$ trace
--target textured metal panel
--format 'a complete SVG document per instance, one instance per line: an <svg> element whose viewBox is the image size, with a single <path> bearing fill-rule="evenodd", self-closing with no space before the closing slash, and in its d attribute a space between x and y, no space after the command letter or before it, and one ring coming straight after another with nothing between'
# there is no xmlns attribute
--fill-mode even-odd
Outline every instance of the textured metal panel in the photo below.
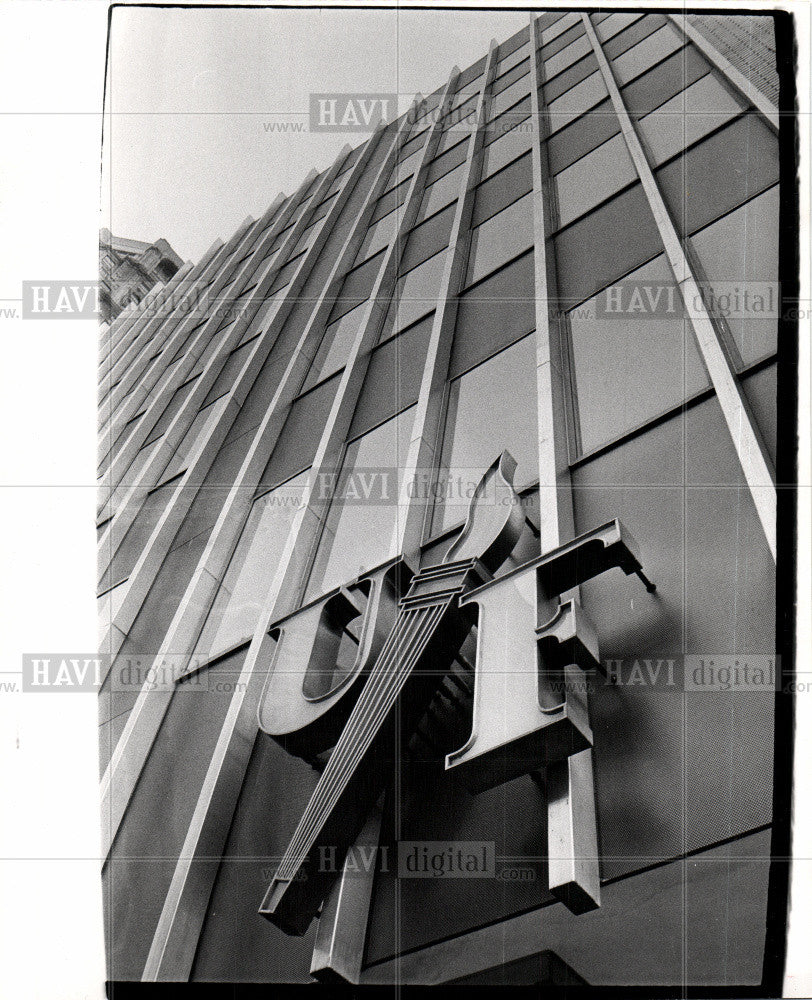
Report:
<svg viewBox="0 0 812 1000"><path fill-rule="evenodd" d="M687 21L713 44L720 52L776 106L779 102L779 82L776 67L775 27L773 18L769 16L704 14L687 14Z"/></svg>

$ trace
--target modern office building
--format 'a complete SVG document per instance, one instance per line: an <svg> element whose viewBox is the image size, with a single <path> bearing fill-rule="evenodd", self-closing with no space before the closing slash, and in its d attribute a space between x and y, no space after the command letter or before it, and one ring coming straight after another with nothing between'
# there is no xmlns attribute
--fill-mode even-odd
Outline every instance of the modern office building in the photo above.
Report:
<svg viewBox="0 0 812 1000"><path fill-rule="evenodd" d="M99 301L102 322L108 323L119 315L126 307L140 303L156 285L168 282L183 266L183 261L164 238L151 243L113 236L108 229L102 228L100 232L99 262L100 278Z"/></svg>
<svg viewBox="0 0 812 1000"><path fill-rule="evenodd" d="M779 677L790 663L794 439L793 325L781 318L781 291L793 287L797 231L791 113L780 117L779 69L790 29L777 17L559 11L543 13L397 119L377 128L168 282L151 308L128 310L102 336L99 614L109 667L100 695L100 730L108 977L117 980L636 985L774 995L781 989L786 900L791 705Z"/></svg>

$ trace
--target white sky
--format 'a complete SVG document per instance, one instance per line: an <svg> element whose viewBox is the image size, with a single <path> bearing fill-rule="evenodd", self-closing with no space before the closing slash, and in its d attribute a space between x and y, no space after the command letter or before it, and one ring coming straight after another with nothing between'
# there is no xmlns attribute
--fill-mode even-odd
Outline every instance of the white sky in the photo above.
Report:
<svg viewBox="0 0 812 1000"><path fill-rule="evenodd" d="M528 12L496 11L280 9L174 9L119 7L113 11L106 107L114 113L105 120L105 155L111 166L102 186L102 220L116 235L150 241L164 236L184 259L197 260L216 238L227 239L246 216L260 217L278 192L292 193L312 167L322 170L332 162L344 144L359 145L365 134L307 132L309 93L399 93L406 107L416 92L428 94L445 83L454 64L462 70L486 53L491 37L501 42L528 24ZM267 132L266 122L303 122L302 133Z"/></svg>

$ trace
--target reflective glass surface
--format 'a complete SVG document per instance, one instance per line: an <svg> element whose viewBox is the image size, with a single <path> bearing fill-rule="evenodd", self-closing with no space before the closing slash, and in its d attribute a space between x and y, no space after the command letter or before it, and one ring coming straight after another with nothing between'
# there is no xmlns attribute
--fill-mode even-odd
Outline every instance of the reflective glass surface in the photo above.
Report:
<svg viewBox="0 0 812 1000"><path fill-rule="evenodd" d="M615 194L622 188L636 180L637 174L628 152L625 140L622 135L617 135L556 175L553 181L557 196L559 226L563 226L585 214Z"/></svg>
<svg viewBox="0 0 812 1000"><path fill-rule="evenodd" d="M352 579L385 561L393 555L394 530L402 513L398 503L399 491L415 414L414 407L410 407L350 444L347 449L318 548L307 590L306 599L312 598Z"/></svg>
<svg viewBox="0 0 812 1000"><path fill-rule="evenodd" d="M303 472L255 501L217 594L193 655L193 659L206 660L218 655L237 643L251 637L258 623L259 614L266 599L275 574L295 515L300 505L309 470Z"/></svg>
<svg viewBox="0 0 812 1000"><path fill-rule="evenodd" d="M466 285L474 283L521 253L533 244L533 232L532 192L519 199L503 211L492 217L472 231L470 254Z"/></svg>
<svg viewBox="0 0 812 1000"><path fill-rule="evenodd" d="M538 479L538 446L536 356L535 335L526 337L453 381L450 386L442 455L441 495L435 503L432 533L436 533L464 520L472 494L483 473L506 448L518 462L514 483L519 490Z"/></svg>
<svg viewBox="0 0 812 1000"><path fill-rule="evenodd" d="M745 107L719 81L715 75L709 73L651 113L640 119L639 128L650 153L650 161L653 166L658 166L740 113Z"/></svg>
<svg viewBox="0 0 812 1000"><path fill-rule="evenodd" d="M736 344L745 366L775 351L777 342L778 289L779 189L777 185L692 236L691 241L713 292L706 301L717 314L723 316Z"/></svg>
<svg viewBox="0 0 812 1000"><path fill-rule="evenodd" d="M666 258L662 255L569 312L574 379L581 438L581 452L588 452L667 410L708 385L708 378L697 349L691 325L685 318L681 297Z"/></svg>

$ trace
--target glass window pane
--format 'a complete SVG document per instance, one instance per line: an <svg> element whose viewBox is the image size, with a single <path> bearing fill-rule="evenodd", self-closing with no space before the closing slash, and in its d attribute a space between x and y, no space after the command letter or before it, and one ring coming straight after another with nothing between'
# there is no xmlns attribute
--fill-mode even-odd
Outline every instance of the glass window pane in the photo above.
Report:
<svg viewBox="0 0 812 1000"><path fill-rule="evenodd" d="M417 217L417 223L427 218L459 197L464 170L462 164L426 188Z"/></svg>
<svg viewBox="0 0 812 1000"><path fill-rule="evenodd" d="M289 260L278 272L269 290L269 294L275 293L288 285L292 279L294 274L303 262L303 255L299 254L298 256ZM242 295L234 304L234 311L238 316L243 304Z"/></svg>
<svg viewBox="0 0 812 1000"><path fill-rule="evenodd" d="M474 87L467 87L456 92L451 101L449 107L449 113L455 111L472 102L474 106L478 97L478 88ZM470 111L470 108L465 109Z"/></svg>
<svg viewBox="0 0 812 1000"><path fill-rule="evenodd" d="M246 524L218 591L193 655L196 660L203 661L213 658L237 643L251 638L258 623L259 615L271 585L295 515L300 505L308 474L307 470L256 500L253 505Z"/></svg>
<svg viewBox="0 0 812 1000"><path fill-rule="evenodd" d="M520 79L491 99L488 120L491 121L498 116L511 107L529 93L530 77L528 72Z"/></svg>
<svg viewBox="0 0 812 1000"><path fill-rule="evenodd" d="M387 333L394 333L417 320L436 307L439 288L445 262L445 249L418 266L399 279L396 294L390 308L390 313L384 328Z"/></svg>
<svg viewBox="0 0 812 1000"><path fill-rule="evenodd" d="M623 102L631 116L644 116L675 96L709 72L709 65L693 45L678 51L622 89Z"/></svg>
<svg viewBox="0 0 812 1000"><path fill-rule="evenodd" d="M529 56L528 47L526 42L511 53L499 59L497 73L501 76Z"/></svg>
<svg viewBox="0 0 812 1000"><path fill-rule="evenodd" d="M436 148L435 157L435 161L444 153L471 135L472 130L469 125L466 123L461 125L447 128L442 132Z"/></svg>
<svg viewBox="0 0 812 1000"><path fill-rule="evenodd" d="M439 107L442 94L438 91L422 99L419 105L414 110L416 113L412 131L416 128L420 128L434 120L433 112Z"/></svg>
<svg viewBox="0 0 812 1000"><path fill-rule="evenodd" d="M341 319L327 327L316 355L304 383L303 391L311 387L344 367L351 347L364 315L365 303L363 303L344 315Z"/></svg>
<svg viewBox="0 0 812 1000"><path fill-rule="evenodd" d="M478 97L467 95L468 99L451 111L445 118L443 124L446 133L457 134L471 133L476 126L477 116Z"/></svg>
<svg viewBox="0 0 812 1000"><path fill-rule="evenodd" d="M485 179L531 149L532 139L532 127L519 126L506 133L490 144L483 150L482 173L481 180Z"/></svg>
<svg viewBox="0 0 812 1000"><path fill-rule="evenodd" d="M408 183L401 183L380 196L370 221L374 222L391 212L402 204L403 204L406 198L410 184Z"/></svg>
<svg viewBox="0 0 812 1000"><path fill-rule="evenodd" d="M106 508L115 511L121 504L126 495L161 446L160 438L147 445L143 445L128 468Z"/></svg>
<svg viewBox="0 0 812 1000"><path fill-rule="evenodd" d="M683 47L684 42L676 30L671 25L666 24L614 60L612 66L618 85L626 84L647 70L673 52Z"/></svg>
<svg viewBox="0 0 812 1000"><path fill-rule="evenodd" d="M549 27L542 30L541 41L544 46L560 35L575 25L580 21L580 15L576 12L569 12L558 19Z"/></svg>
<svg viewBox="0 0 812 1000"><path fill-rule="evenodd" d="M398 162L392 173L386 190L389 190L412 176L419 166L423 150L417 149Z"/></svg>
<svg viewBox="0 0 812 1000"><path fill-rule="evenodd" d="M348 445L345 457L320 542L307 589L306 600L352 580L362 573L379 565L396 554L393 549L394 534L401 512L398 499L416 408L411 407Z"/></svg>
<svg viewBox="0 0 812 1000"><path fill-rule="evenodd" d="M477 188L471 224L473 227L479 225L491 216L496 214L532 189L532 156L528 153L508 166L504 170L482 182Z"/></svg>
<svg viewBox="0 0 812 1000"><path fill-rule="evenodd" d="M550 120L550 133L552 134L606 98L608 94L600 72L594 73L555 100L550 102L547 108Z"/></svg>
<svg viewBox="0 0 812 1000"><path fill-rule="evenodd" d="M595 294L602 288L639 266L662 250L662 243L647 199L641 185L637 184L611 199L588 216L578 220L553 236L558 279L558 296L568 304L575 304Z"/></svg>
<svg viewBox="0 0 812 1000"><path fill-rule="evenodd" d="M645 39L668 22L662 14L650 14L638 19L634 23L615 35L602 46L605 56L611 61Z"/></svg>
<svg viewBox="0 0 812 1000"><path fill-rule="evenodd" d="M526 195L472 231L472 237L466 286L485 276L532 246L534 237L532 202L532 193Z"/></svg>
<svg viewBox="0 0 812 1000"><path fill-rule="evenodd" d="M432 533L437 533L465 519L472 492L484 472L504 449L508 449L518 463L514 485L520 490L538 479L538 448L536 350L535 335L530 335L456 379L449 387L449 402L444 436L440 495L435 503Z"/></svg>
<svg viewBox="0 0 812 1000"><path fill-rule="evenodd" d="M534 254L530 252L512 262L466 291L460 296L448 378L453 378L535 329L536 304L534 288Z"/></svg>
<svg viewBox="0 0 812 1000"><path fill-rule="evenodd" d="M742 306L737 317L727 316L726 321L746 366L775 351L777 345L779 201L779 189L777 185L693 236L691 241L714 293L713 301L723 305L722 295L727 295L731 304L735 304L737 292Z"/></svg>
<svg viewBox="0 0 812 1000"><path fill-rule="evenodd" d="M557 175L553 179L558 201L558 224L562 227L578 218L608 199L622 188L636 180L637 174L627 149L625 140L622 135L617 135Z"/></svg>
<svg viewBox="0 0 812 1000"><path fill-rule="evenodd" d="M464 89L470 85L475 86L477 85L476 81L482 76L485 63L485 57L482 57L466 69L462 71L457 82L457 86L459 90Z"/></svg>
<svg viewBox="0 0 812 1000"><path fill-rule="evenodd" d="M592 111L559 131L549 139L547 146L550 174L555 175L620 132L620 124L608 100L603 102Z"/></svg>
<svg viewBox="0 0 812 1000"><path fill-rule="evenodd" d="M559 33L555 38L548 41L543 40L541 53L542 59L545 65L550 58L564 49L574 41L586 34L580 14L576 14L575 20L566 30Z"/></svg>
<svg viewBox="0 0 812 1000"><path fill-rule="evenodd" d="M341 291L337 297L330 316L331 322L353 309L359 304L368 299L374 286L384 259L384 253L381 252L347 273L342 284Z"/></svg>
<svg viewBox="0 0 812 1000"><path fill-rule="evenodd" d="M126 583L126 579L100 596L97 601L98 622L104 626L108 626L114 621L121 607L127 592Z"/></svg>
<svg viewBox="0 0 812 1000"><path fill-rule="evenodd" d="M461 164L465 162L468 150L468 142L467 137L462 141L458 142L441 155L437 156L428 170L425 183L430 185Z"/></svg>
<svg viewBox="0 0 812 1000"><path fill-rule="evenodd" d="M388 339L377 346L372 352L347 439L356 438L417 402L423 377L429 340L433 326L434 312L396 336Z"/></svg>
<svg viewBox="0 0 812 1000"><path fill-rule="evenodd" d="M187 468L193 452L199 441L204 440L211 428L215 426L222 414L229 400L223 395L216 400L203 407L198 413L184 436L183 440L174 453L170 462L160 477L161 483L171 479ZM236 379L232 379L232 385Z"/></svg>
<svg viewBox="0 0 812 1000"><path fill-rule="evenodd" d="M156 422L152 430L145 440L144 447L156 440L163 435L182 407L197 382L197 377L186 382L177 389Z"/></svg>
<svg viewBox="0 0 812 1000"><path fill-rule="evenodd" d="M531 109L531 100L529 94L505 112L485 125L484 130L483 143L486 147L504 135L521 126L530 117ZM524 128L531 128L529 124Z"/></svg>
<svg viewBox="0 0 812 1000"><path fill-rule="evenodd" d="M335 398L341 376L337 374L330 379L324 381L307 393L296 398L291 406L280 435L261 477L257 494L286 482L296 474L311 465L316 454L323 430Z"/></svg>
<svg viewBox="0 0 812 1000"><path fill-rule="evenodd" d="M648 115L640 119L639 125L651 155L652 166L658 166L743 111L745 106L735 99L713 74L709 73L701 79Z"/></svg>
<svg viewBox="0 0 812 1000"><path fill-rule="evenodd" d="M404 247L400 263L400 273L405 273L447 247L456 209L456 203L452 203L439 212L414 227L409 234Z"/></svg>
<svg viewBox="0 0 812 1000"><path fill-rule="evenodd" d="M114 520L110 533L109 546L99 552L103 564L107 564L99 585L99 590L103 591L128 578L134 567L141 557L153 531L177 488L179 480L165 483L149 492L138 490L135 502L140 501L140 507L132 523L123 535ZM111 552L114 556L107 562Z"/></svg>
<svg viewBox="0 0 812 1000"><path fill-rule="evenodd" d="M581 453L588 452L669 409L708 385L708 378L698 353L691 325L685 318L681 298L666 258L662 255L569 313L574 376L581 437Z"/></svg>
<svg viewBox="0 0 812 1000"><path fill-rule="evenodd" d="M530 72L530 62L528 57L524 57L526 58L505 71L500 71L499 75L495 78L491 86L491 96L493 97L497 95Z"/></svg>
<svg viewBox="0 0 812 1000"><path fill-rule="evenodd" d="M415 136L414 135L406 141L400 149L398 156L399 161L403 162L407 158L417 151L422 149L425 145L428 133L425 129Z"/></svg>
<svg viewBox="0 0 812 1000"><path fill-rule="evenodd" d="M276 300L272 299L260 306L250 323L246 327L241 337L238 347L257 336L264 331L268 317L271 312L276 306Z"/></svg>
<svg viewBox="0 0 812 1000"><path fill-rule="evenodd" d="M588 54L592 52L591 42L586 35L582 35L559 52L547 59L544 64L545 78L549 80Z"/></svg>
<svg viewBox="0 0 812 1000"><path fill-rule="evenodd" d="M557 74L551 81L543 83L542 92L544 102L549 103L560 96L599 69L596 56L590 51L585 57L581 58L568 68Z"/></svg>
<svg viewBox="0 0 812 1000"><path fill-rule="evenodd" d="M369 227L354 262L356 264L364 261L389 245L396 236L399 219L398 211L393 211L379 219Z"/></svg>
<svg viewBox="0 0 812 1000"><path fill-rule="evenodd" d="M689 235L776 183L778 179L778 138L757 114L744 114L697 144L680 156L656 170L656 176L671 214L680 232Z"/></svg>
<svg viewBox="0 0 812 1000"><path fill-rule="evenodd" d="M511 36L498 46L496 53L497 62L501 63L506 60L514 53L518 51L524 50L524 54L527 55L527 48L530 35L530 31L529 26Z"/></svg>

